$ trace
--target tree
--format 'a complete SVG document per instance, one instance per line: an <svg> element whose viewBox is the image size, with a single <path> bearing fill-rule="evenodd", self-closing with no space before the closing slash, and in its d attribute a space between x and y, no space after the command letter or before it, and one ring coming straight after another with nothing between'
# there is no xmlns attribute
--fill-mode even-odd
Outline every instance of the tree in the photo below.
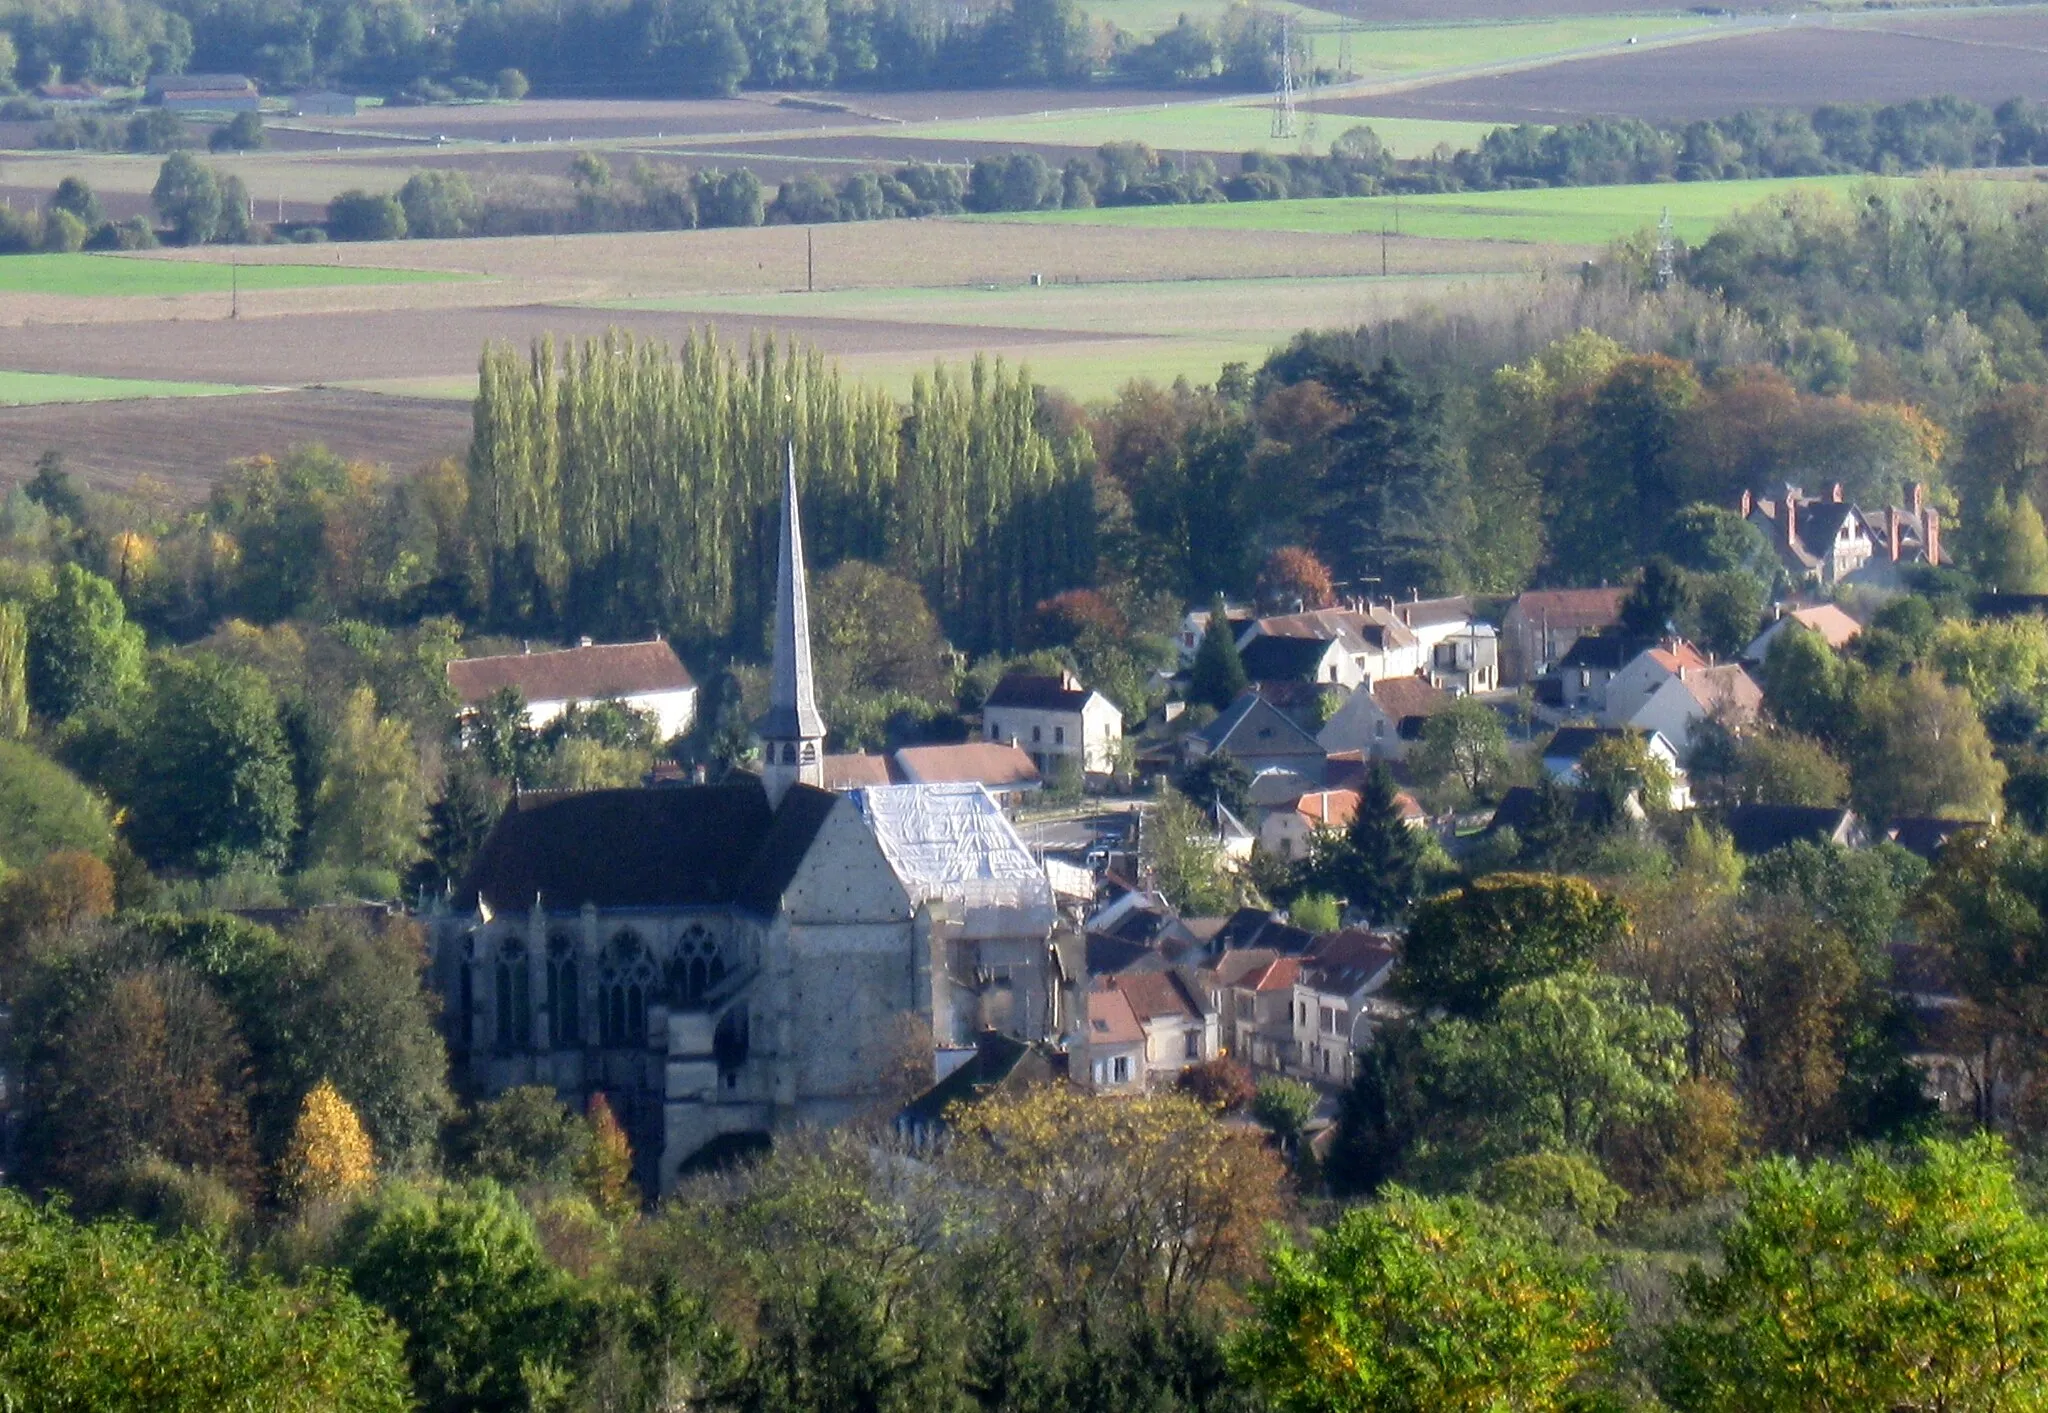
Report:
<svg viewBox="0 0 2048 1413"><path fill-rule="evenodd" d="M1230 1345L1231 1367L1279 1413L1432 1413L1436 1410L1512 1408L1551 1413L1573 1407L1604 1371L1618 1316L1588 1271L1507 1220L1463 1199L1433 1200L1395 1189L1380 1204L1350 1208L1305 1251L1284 1238L1271 1259L1271 1276L1248 1292L1253 1314Z"/></svg>
<svg viewBox="0 0 2048 1413"><path fill-rule="evenodd" d="M327 212L327 230L332 239L350 241L391 241L404 239L407 234L406 212L395 195L388 193L372 193L358 189L348 189L330 199Z"/></svg>
<svg viewBox="0 0 2048 1413"><path fill-rule="evenodd" d="M1228 707L1248 686L1248 679L1236 643L1223 600L1219 596L1214 603L1191 669L1189 701L1208 705L1220 712Z"/></svg>
<svg viewBox="0 0 2048 1413"><path fill-rule="evenodd" d="M2016 594L2037 594L2048 591L2048 532L2044 530L2041 516L2030 494L2020 493L2009 506L2002 488L1995 493L1978 536L1974 565L1978 579L1994 591Z"/></svg>
<svg viewBox="0 0 2048 1413"><path fill-rule="evenodd" d="M114 835L106 804L67 770L22 743L0 741L0 860L15 868L26 868L53 851L77 851L102 859L113 849Z"/></svg>
<svg viewBox="0 0 2048 1413"><path fill-rule="evenodd" d="M1861 738L1855 755L1854 798L1865 817L1881 821L1907 816L1990 819L1998 809L2005 772L1994 753L1980 717L1966 692L1948 686L1931 672L1916 670L1904 677L1872 680L1856 697Z"/></svg>
<svg viewBox="0 0 2048 1413"><path fill-rule="evenodd" d="M1820 634L1795 623L1782 630L1771 643L1763 667L1764 704L1777 724L1832 746L1842 746L1851 732L1855 717L1852 705L1861 673L1832 649Z"/></svg>
<svg viewBox="0 0 2048 1413"><path fill-rule="evenodd" d="M1664 1394L1676 1409L1694 1412L1834 1408L2013 1410L2038 1407L2048 1392L2048 1231L2022 1201L2001 1144L1992 1137L1959 1143L1926 1140L1897 1164L1865 1150L1843 1162L1767 1159L1740 1179L1744 1208L1721 1234L1718 1273L1694 1267L1683 1287L1688 1314L1667 1335Z"/></svg>
<svg viewBox="0 0 2048 1413"><path fill-rule="evenodd" d="M828 719L836 715L834 707L851 699L897 693L935 704L951 700L953 674L950 650L917 584L874 564L849 559L815 581L812 590L812 630L819 698Z"/></svg>
<svg viewBox="0 0 2048 1413"><path fill-rule="evenodd" d="M1673 785L1672 771L1665 761L1650 750L1648 734L1630 730L1601 738L1582 755L1579 770L1584 787L1599 792L1606 800L1611 818L1619 818L1632 798L1646 811L1657 812L1670 808Z"/></svg>
<svg viewBox="0 0 2048 1413"><path fill-rule="evenodd" d="M1240 815L1246 810L1252 779L1251 772L1230 751L1218 749L1185 766L1176 776L1175 786L1191 801L1206 811L1213 811L1218 804Z"/></svg>
<svg viewBox="0 0 2048 1413"><path fill-rule="evenodd" d="M349 1197L367 1188L375 1178L374 1148L354 1110L325 1079L305 1095L280 1172L280 1194L297 1206Z"/></svg>
<svg viewBox="0 0 2048 1413"><path fill-rule="evenodd" d="M1613 976L1566 973L1508 988L1490 1018L1479 1023L1454 1016L1427 1030L1422 1041L1429 1086L1479 1122L1478 1150L1503 1156L1549 1150L1591 1153L1606 1134L1622 1125L1642 1122L1668 1108L1683 1071L1684 1020L1671 1008L1650 1004L1639 985Z"/></svg>
<svg viewBox="0 0 2048 1413"><path fill-rule="evenodd" d="M530 90L530 85L526 75L518 68L508 67L499 70L495 78L494 85L497 96L508 101L516 102L524 98Z"/></svg>
<svg viewBox="0 0 2048 1413"><path fill-rule="evenodd" d="M1817 740L1790 730L1776 728L1755 732L1741 739L1738 746L1738 767L1732 793L1737 803L1759 803L1832 807L1846 803L1849 793L1849 773Z"/></svg>
<svg viewBox="0 0 2048 1413"><path fill-rule="evenodd" d="M945 1157L948 1172L977 1190L1002 1196L989 1218L1031 1263L1027 1290L1053 1308L1126 1315L1138 1309L1168 1323L1197 1309L1206 1291L1250 1269L1284 1179L1277 1160L1256 1133L1224 1122L1207 1105L1170 1090L1107 1099L1061 1085L1044 1085L1013 1095L1000 1093L967 1108L948 1111L956 1139Z"/></svg>
<svg viewBox="0 0 2048 1413"><path fill-rule="evenodd" d="M587 1339L592 1310L570 1279L548 1262L532 1219L505 1190L488 1181L429 1191L392 1186L354 1215L338 1240L339 1262L356 1294L382 1308L404 1333L407 1360L418 1397L429 1413L530 1407L536 1392L564 1378Z"/></svg>
<svg viewBox="0 0 2048 1413"><path fill-rule="evenodd" d="M1285 1143L1292 1144L1313 1115L1320 1097L1313 1087L1303 1082L1276 1076L1270 1076L1258 1081L1252 1103L1253 1116Z"/></svg>
<svg viewBox="0 0 2048 1413"><path fill-rule="evenodd" d="M23 605L16 603L0 603L0 739L20 739L28 730L29 704L27 675L28 619Z"/></svg>
<svg viewBox="0 0 2048 1413"><path fill-rule="evenodd" d="M256 1408L285 1413L400 1413L414 1406L396 1330L337 1281L316 1271L292 1287L254 1270L236 1270L208 1237L197 1234L161 1241L132 1220L79 1225L57 1204L39 1208L14 1189L0 1189L0 1323L10 1334L0 1349L0 1389L18 1407L50 1410Z"/></svg>
<svg viewBox="0 0 2048 1413"><path fill-rule="evenodd" d="M1328 894L1304 893L1295 897L1289 906L1289 919L1293 925L1313 934L1320 935L1336 931L1341 924L1341 907L1338 899Z"/></svg>
<svg viewBox="0 0 2048 1413"><path fill-rule="evenodd" d="M1410 922L1404 953L1402 982L1405 992L1426 1005L1440 1005L1463 1017L1483 1017L1491 1013L1503 994L1516 985L1584 967L1628 934L1629 922L1625 907L1581 879L1547 874L1501 873L1488 876L1418 905Z"/></svg>
<svg viewBox="0 0 2048 1413"><path fill-rule="evenodd" d="M1639 638L1656 638L1675 632L1678 626L1688 615L1691 604L1690 584L1685 573L1662 555L1649 560L1639 581L1622 603L1620 625L1625 632Z"/></svg>
<svg viewBox="0 0 2048 1413"><path fill-rule="evenodd" d="M227 663L207 652L154 659L142 719L124 728L121 795L134 811L131 839L143 857L156 864L218 872L240 861L282 863L297 821L297 796L290 753L271 686L255 669Z"/></svg>
<svg viewBox="0 0 2048 1413"><path fill-rule="evenodd" d="M602 1091L591 1095L587 1115L591 1139L575 1166L576 1181L599 1212L614 1220L624 1220L639 1206L639 1195L632 1180L632 1154L629 1140Z"/></svg>
<svg viewBox="0 0 2048 1413"><path fill-rule="evenodd" d="M1214 826L1190 800L1169 787L1161 792L1157 805L1142 823L1143 855L1159 891L1176 909L1189 916L1216 915L1229 909L1232 893L1222 874L1224 863Z"/></svg>
<svg viewBox="0 0 2048 1413"><path fill-rule="evenodd" d="M226 124L216 130L209 139L209 149L216 152L260 150L267 145L267 137L260 112L246 111L237 114Z"/></svg>
<svg viewBox="0 0 2048 1413"><path fill-rule="evenodd" d="M457 169L437 169L413 173L397 192L397 199L403 212L406 233L416 239L454 238L472 234L481 215L481 205L466 175Z"/></svg>
<svg viewBox="0 0 2048 1413"><path fill-rule="evenodd" d="M465 1167L474 1175L512 1185L528 1183L566 1183L572 1181L593 1144L593 1132L562 1104L550 1086L520 1085L476 1106L462 1144Z"/></svg>
<svg viewBox="0 0 2048 1413"><path fill-rule="evenodd" d="M32 938L53 934L79 923L95 921L110 916L114 912L115 886L112 871L97 856L72 850L54 851L32 866L7 877L0 885L0 996L9 992L8 975L19 965Z"/></svg>
<svg viewBox="0 0 2048 1413"><path fill-rule="evenodd" d="M30 611L27 661L30 704L43 716L59 721L91 708L118 708L142 685L145 644L141 629L130 623L113 583L69 563L55 573L50 594L34 603Z"/></svg>
<svg viewBox="0 0 2048 1413"><path fill-rule="evenodd" d="M159 219L169 226L175 243L190 245L212 241L220 231L225 207L217 175L186 152L174 152L162 164L151 198Z"/></svg>
<svg viewBox="0 0 2048 1413"><path fill-rule="evenodd" d="M1317 880L1335 885L1352 906L1376 924L1388 923L1403 913L1423 888L1427 861L1427 839L1404 818L1391 772L1383 761L1375 760L1360 793L1360 801L1344 833L1342 849L1314 872L1330 874L1330 878Z"/></svg>
<svg viewBox="0 0 2048 1413"><path fill-rule="evenodd" d="M364 684L349 694L322 753L322 774L314 796L308 849L314 859L331 866L390 870L394 875L420 857L426 810L425 792L409 728L402 720L378 717L375 693Z"/></svg>
<svg viewBox="0 0 2048 1413"><path fill-rule="evenodd" d="M243 1193L254 1185L256 1165L249 1116L248 1049L224 1006L208 987L180 965L144 965L109 975L79 978L76 994L57 1024L33 1028L38 1038L27 1077L28 1149L41 1176L57 1181L88 1204L103 1202L128 1166L150 1157L212 1173Z"/></svg>
<svg viewBox="0 0 2048 1413"><path fill-rule="evenodd" d="M1256 1090L1250 1072L1239 1062L1226 1056L1188 1066L1175 1077L1175 1088L1188 1094L1218 1113L1230 1113L1252 1103Z"/></svg>
<svg viewBox="0 0 2048 1413"><path fill-rule="evenodd" d="M1278 612L1287 613L1328 608L1335 603L1335 593L1329 569L1313 552L1299 546L1282 546L1269 553L1257 579L1260 601Z"/></svg>
<svg viewBox="0 0 2048 1413"><path fill-rule="evenodd" d="M1410 752L1409 763L1418 781L1434 787L1447 787L1463 798L1484 798L1508 768L1509 754L1506 730L1499 713L1488 705L1466 695L1426 719L1418 747Z"/></svg>

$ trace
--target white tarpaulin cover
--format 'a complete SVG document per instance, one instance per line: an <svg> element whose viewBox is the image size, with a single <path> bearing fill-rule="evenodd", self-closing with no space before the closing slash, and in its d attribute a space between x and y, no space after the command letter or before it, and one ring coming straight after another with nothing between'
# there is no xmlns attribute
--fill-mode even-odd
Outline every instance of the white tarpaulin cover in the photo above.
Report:
<svg viewBox="0 0 2048 1413"><path fill-rule="evenodd" d="M961 936L971 939L1048 935L1057 918L1047 873L980 783L868 786L848 792L904 885L918 901L944 900L962 925Z"/></svg>

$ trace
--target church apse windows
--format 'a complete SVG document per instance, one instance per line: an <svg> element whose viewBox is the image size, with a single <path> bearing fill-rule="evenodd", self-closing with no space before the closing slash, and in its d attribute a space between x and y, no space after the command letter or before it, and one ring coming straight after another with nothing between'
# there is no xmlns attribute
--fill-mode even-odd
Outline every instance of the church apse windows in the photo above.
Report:
<svg viewBox="0 0 2048 1413"><path fill-rule="evenodd" d="M724 980L728 970L718 942L702 924L692 924L678 940L666 968L666 997L669 1005L681 1010L698 1009Z"/></svg>
<svg viewBox="0 0 2048 1413"><path fill-rule="evenodd" d="M606 951L600 973L599 1004L600 1044L607 1048L636 1048L647 1044L647 1006L656 971L644 943L637 933L627 929L614 936Z"/></svg>
<svg viewBox="0 0 2048 1413"><path fill-rule="evenodd" d="M496 1047L502 1053L516 1053L530 1048L532 1039L530 982L525 944L517 938L508 938L498 945L496 968Z"/></svg>
<svg viewBox="0 0 2048 1413"><path fill-rule="evenodd" d="M583 1043L581 992L581 973L575 940L559 934L550 939L546 975L546 988L549 1023L549 1047L556 1050L575 1048Z"/></svg>

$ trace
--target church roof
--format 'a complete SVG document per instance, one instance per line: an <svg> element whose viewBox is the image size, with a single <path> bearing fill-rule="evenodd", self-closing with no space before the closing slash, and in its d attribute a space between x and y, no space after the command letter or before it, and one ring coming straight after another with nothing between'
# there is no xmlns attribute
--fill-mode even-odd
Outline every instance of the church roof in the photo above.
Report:
<svg viewBox="0 0 2048 1413"><path fill-rule="evenodd" d="M756 725L763 740L819 740L826 734L823 718L815 703L807 592L793 446L789 451L780 527L769 709Z"/></svg>
<svg viewBox="0 0 2048 1413"><path fill-rule="evenodd" d="M472 909L480 898L494 913L524 912L538 899L550 911L570 911L588 904L603 909L740 906L772 911L809 848L836 797L811 787L794 786L774 812L758 779L748 778L716 785L526 793L515 798L486 840L453 901L458 910Z"/></svg>
<svg viewBox="0 0 2048 1413"><path fill-rule="evenodd" d="M891 866L914 900L943 899L953 906L966 938L1048 933L1057 917L1045 870L980 783L893 785L860 789L849 795L872 830Z"/></svg>

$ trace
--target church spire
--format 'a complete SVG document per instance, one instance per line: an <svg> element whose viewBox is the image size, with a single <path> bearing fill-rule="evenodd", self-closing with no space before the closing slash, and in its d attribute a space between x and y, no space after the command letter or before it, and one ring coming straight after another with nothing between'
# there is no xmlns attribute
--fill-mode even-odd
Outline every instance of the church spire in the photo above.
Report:
<svg viewBox="0 0 2048 1413"><path fill-rule="evenodd" d="M814 699L806 582L792 440L789 445L780 525L770 703L767 712L756 725L764 749L763 780L772 804L778 805L791 783L822 784L824 723Z"/></svg>

